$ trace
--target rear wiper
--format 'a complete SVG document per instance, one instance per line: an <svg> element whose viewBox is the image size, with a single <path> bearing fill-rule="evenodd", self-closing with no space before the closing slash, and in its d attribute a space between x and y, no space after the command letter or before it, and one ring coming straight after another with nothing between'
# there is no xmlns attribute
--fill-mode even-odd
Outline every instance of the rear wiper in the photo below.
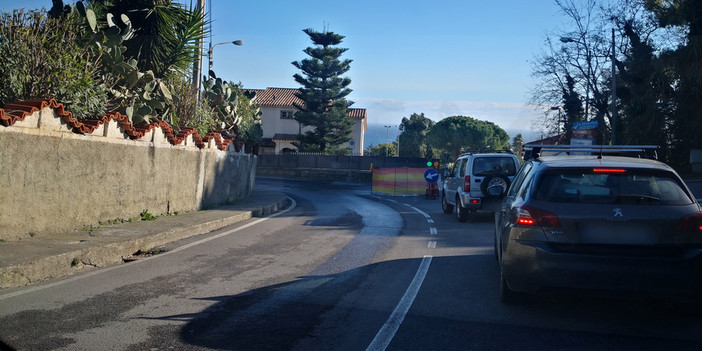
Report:
<svg viewBox="0 0 702 351"><path fill-rule="evenodd" d="M633 199L638 201L639 200L646 200L650 202L656 202L660 201L660 198L653 196L646 195L642 194L620 194L616 197L619 199Z"/></svg>

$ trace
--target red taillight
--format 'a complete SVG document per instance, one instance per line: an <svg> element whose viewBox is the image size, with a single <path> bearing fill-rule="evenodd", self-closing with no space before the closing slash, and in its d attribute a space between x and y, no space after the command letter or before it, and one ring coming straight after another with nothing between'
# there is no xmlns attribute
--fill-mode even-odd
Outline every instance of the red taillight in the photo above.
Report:
<svg viewBox="0 0 702 351"><path fill-rule="evenodd" d="M625 173L626 171L626 169L611 168L595 168L591 171L593 171L593 173L605 173L609 174L614 173Z"/></svg>
<svg viewBox="0 0 702 351"><path fill-rule="evenodd" d="M470 176L465 176L464 185L464 192L468 193L469 191L470 193Z"/></svg>
<svg viewBox="0 0 702 351"><path fill-rule="evenodd" d="M515 224L523 226L534 226L538 225L543 227L556 228L560 228L561 224L556 214L542 209L527 205L523 205L517 211L517 217L515 220Z"/></svg>
<svg viewBox="0 0 702 351"><path fill-rule="evenodd" d="M687 233L702 233L702 212L696 212L696 213L686 216L680 219L676 228L678 232Z"/></svg>

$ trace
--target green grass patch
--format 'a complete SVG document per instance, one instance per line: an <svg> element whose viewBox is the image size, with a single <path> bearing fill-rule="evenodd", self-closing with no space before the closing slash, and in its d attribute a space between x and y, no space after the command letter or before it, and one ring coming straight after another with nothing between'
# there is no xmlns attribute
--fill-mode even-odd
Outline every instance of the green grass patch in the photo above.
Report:
<svg viewBox="0 0 702 351"><path fill-rule="evenodd" d="M147 210L145 210L141 212L140 215L141 220L152 221L150 220L155 220L158 218L152 214Z"/></svg>

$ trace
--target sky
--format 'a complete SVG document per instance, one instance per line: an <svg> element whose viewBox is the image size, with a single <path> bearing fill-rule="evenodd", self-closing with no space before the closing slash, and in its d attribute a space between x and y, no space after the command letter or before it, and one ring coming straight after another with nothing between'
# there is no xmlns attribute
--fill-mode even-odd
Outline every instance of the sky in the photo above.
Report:
<svg viewBox="0 0 702 351"><path fill-rule="evenodd" d="M396 133L402 118L418 112L437 122L448 116L461 115L492 122L505 129L511 138L521 132L527 142L542 137L532 126L541 113L527 104L530 89L535 85L531 72L531 60L543 50L546 34L559 28L559 24L565 21L554 0L438 0L432 1L400 0L365 0L343 1L315 0L258 0L252 1L208 0L206 5L212 19L211 36L204 44L243 40L243 46L227 44L217 46L214 50L213 68L219 78L236 83L241 82L245 88L262 89L268 87L299 88L292 76L300 71L290 63L309 57L302 51L313 44L303 29L326 30L346 36L340 46L349 49L341 58L353 60L347 75L351 80L349 100L354 101L353 107L367 109L369 131L380 129L383 135ZM51 7L51 0L0 0L0 9ZM207 67L206 56L202 67Z"/></svg>

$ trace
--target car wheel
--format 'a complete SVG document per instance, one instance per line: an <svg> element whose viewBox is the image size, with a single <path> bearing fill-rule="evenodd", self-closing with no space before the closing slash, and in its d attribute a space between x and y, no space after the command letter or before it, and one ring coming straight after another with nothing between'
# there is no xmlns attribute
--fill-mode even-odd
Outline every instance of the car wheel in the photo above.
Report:
<svg viewBox="0 0 702 351"><path fill-rule="evenodd" d="M442 209L445 214L449 214L453 212L453 205L449 204L447 201L444 193L442 193L441 196Z"/></svg>
<svg viewBox="0 0 702 351"><path fill-rule="evenodd" d="M456 210L456 216L458 221L461 222L465 222L469 219L470 211L466 209L461 205L460 200L457 196L455 204Z"/></svg>
<svg viewBox="0 0 702 351"><path fill-rule="evenodd" d="M500 281L499 292L500 302L507 304L516 304L524 301L526 294L512 290L509 287L505 279L501 267L500 272Z"/></svg>

